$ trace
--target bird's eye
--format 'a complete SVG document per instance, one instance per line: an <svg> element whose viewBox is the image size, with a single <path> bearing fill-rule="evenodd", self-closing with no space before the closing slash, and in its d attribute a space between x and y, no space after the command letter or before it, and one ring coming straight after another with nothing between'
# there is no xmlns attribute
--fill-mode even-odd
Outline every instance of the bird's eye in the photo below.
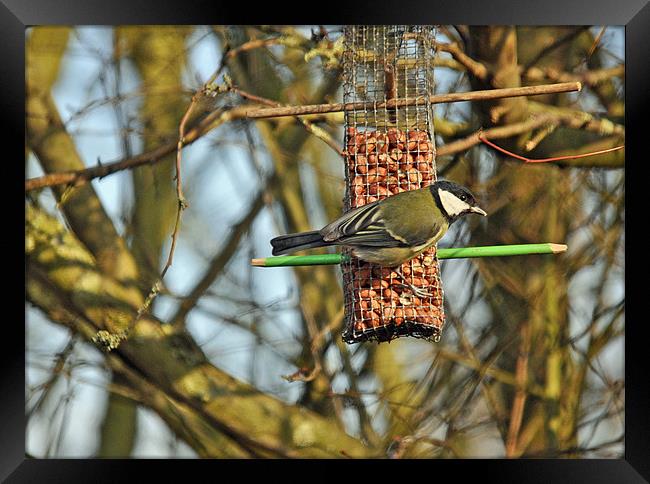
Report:
<svg viewBox="0 0 650 484"><path fill-rule="evenodd" d="M465 195L461 195L460 199L463 201L466 201L467 200L467 196Z"/></svg>

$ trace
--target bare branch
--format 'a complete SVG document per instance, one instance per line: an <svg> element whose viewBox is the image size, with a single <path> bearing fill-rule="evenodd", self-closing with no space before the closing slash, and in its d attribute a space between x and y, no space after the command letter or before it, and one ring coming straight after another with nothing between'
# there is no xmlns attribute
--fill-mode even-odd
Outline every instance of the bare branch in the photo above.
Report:
<svg viewBox="0 0 650 484"><path fill-rule="evenodd" d="M297 116L311 114L320 114L373 107L374 103L331 104L309 105L293 107L263 108L252 108L248 106L242 106L226 111L215 111L206 117L187 133L183 146L187 146L215 127L228 121L243 118L260 119L287 116ZM53 173L42 177L30 179L25 182L25 190L29 191L40 188L69 184L76 186L81 185L95 178L100 178L115 172L158 161L162 157L179 147L177 142L170 142L153 151L131 158L87 169L70 172ZM580 83L569 83L477 91L465 93L453 93L430 96L430 103L441 103L483 100L573 91L582 89ZM426 102L424 98L399 99L383 103L378 103L376 107L396 107L422 104Z"/></svg>
<svg viewBox="0 0 650 484"><path fill-rule="evenodd" d="M436 47L441 51L450 53L456 61L466 69L470 73L479 80L486 81L489 75L489 71L485 65L473 59L469 56L455 43L436 43Z"/></svg>

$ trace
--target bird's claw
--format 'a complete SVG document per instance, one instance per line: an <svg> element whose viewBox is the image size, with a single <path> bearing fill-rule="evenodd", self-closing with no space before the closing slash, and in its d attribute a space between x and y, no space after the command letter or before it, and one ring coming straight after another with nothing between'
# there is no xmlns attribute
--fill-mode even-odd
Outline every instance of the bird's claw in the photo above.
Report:
<svg viewBox="0 0 650 484"><path fill-rule="evenodd" d="M411 286L410 288L415 296L419 297L420 298L426 298L431 297L434 295L430 293L423 289L418 288L414 286Z"/></svg>
<svg viewBox="0 0 650 484"><path fill-rule="evenodd" d="M418 297L423 299L424 298L432 297L433 295L425 290L417 287L411 284L405 283L401 283L400 285L408 289L410 289L414 296Z"/></svg>
<svg viewBox="0 0 650 484"><path fill-rule="evenodd" d="M433 297L433 294L428 292L427 291L422 289L416 288L415 294L419 297L422 298L426 298Z"/></svg>
<svg viewBox="0 0 650 484"><path fill-rule="evenodd" d="M395 270L401 278L403 282L401 285L411 290L413 294L413 296L421 298L425 298L432 297L434 294L429 293L425 290L417 287L408 281L402 272L400 267Z"/></svg>

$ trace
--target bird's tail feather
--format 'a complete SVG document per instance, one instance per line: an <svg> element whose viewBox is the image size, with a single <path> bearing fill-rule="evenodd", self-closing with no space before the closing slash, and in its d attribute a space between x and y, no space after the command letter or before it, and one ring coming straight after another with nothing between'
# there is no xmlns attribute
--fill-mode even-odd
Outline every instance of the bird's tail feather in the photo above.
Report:
<svg viewBox="0 0 650 484"><path fill-rule="evenodd" d="M273 247L272 254L274 255L280 255L304 249L320 247L331 245L330 243L324 241L318 230L317 231L307 232L279 236L271 240L270 242Z"/></svg>

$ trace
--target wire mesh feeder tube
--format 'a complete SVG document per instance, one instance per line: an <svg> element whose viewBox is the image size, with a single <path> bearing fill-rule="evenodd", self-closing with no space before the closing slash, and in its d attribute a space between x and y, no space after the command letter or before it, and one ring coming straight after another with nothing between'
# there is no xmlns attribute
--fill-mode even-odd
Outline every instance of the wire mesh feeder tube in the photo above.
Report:
<svg viewBox="0 0 650 484"><path fill-rule="evenodd" d="M433 92L433 61L436 28L425 26L350 26L345 29L344 74L344 102L371 101L375 107L350 111L345 114L346 182L345 211L403 192L428 186L436 180L435 152L432 107L429 101L420 105L378 109L377 104L396 98L429 97ZM345 307L345 328L342 339L348 343L375 340L379 342L388 341L401 336L411 336L438 341L444 324L443 294L435 246L400 266L407 282L427 292L429 296L417 297L393 268L382 267L362 261L352 256L342 263Z"/></svg>

